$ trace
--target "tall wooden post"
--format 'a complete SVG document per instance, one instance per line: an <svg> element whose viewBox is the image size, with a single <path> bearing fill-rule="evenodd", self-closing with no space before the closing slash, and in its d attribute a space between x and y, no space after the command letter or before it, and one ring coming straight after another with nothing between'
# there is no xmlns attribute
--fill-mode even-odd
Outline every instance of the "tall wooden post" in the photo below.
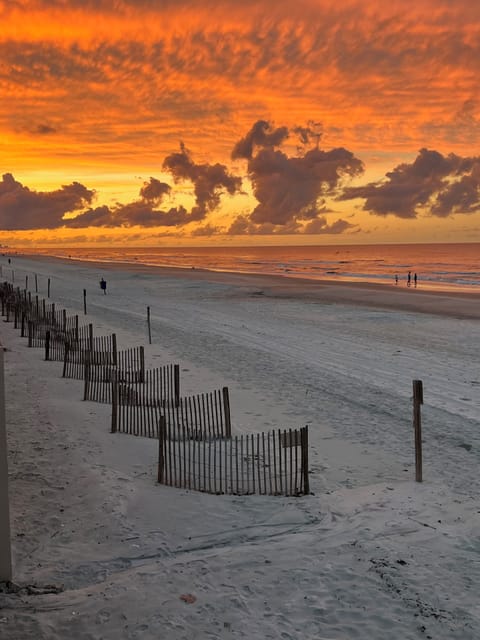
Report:
<svg viewBox="0 0 480 640"><path fill-rule="evenodd" d="M148 332L149 344L153 343L152 342L151 337L151 331L150 312L150 306L147 306L147 320Z"/></svg>
<svg viewBox="0 0 480 640"><path fill-rule="evenodd" d="M223 395L224 414L225 424L225 437L231 438L231 417L230 413L229 392L228 387L223 387L222 391Z"/></svg>
<svg viewBox="0 0 480 640"><path fill-rule="evenodd" d="M10 528L9 498L8 489L8 470L7 447L6 421L5 412L5 391L4 368L4 353L3 348L0 344L0 582L8 582L12 580L12 570Z"/></svg>
<svg viewBox="0 0 480 640"><path fill-rule="evenodd" d="M93 328L93 324L90 323L88 326L89 343L89 347L88 347L90 352L93 353L94 347Z"/></svg>
<svg viewBox="0 0 480 640"><path fill-rule="evenodd" d="M25 278L25 290L28 290L28 275L26 275Z"/></svg>
<svg viewBox="0 0 480 640"><path fill-rule="evenodd" d="M87 313L86 298L86 289L83 289L84 308L84 315L88 314Z"/></svg>
<svg viewBox="0 0 480 640"><path fill-rule="evenodd" d="M159 417L158 432L159 449L158 464L158 483L164 483L165 461L165 455L164 448L166 437L166 419L163 415Z"/></svg>
<svg viewBox="0 0 480 640"><path fill-rule="evenodd" d="M174 368L174 397L175 407L179 407L180 393L180 372L179 365L175 363Z"/></svg>
<svg viewBox="0 0 480 640"><path fill-rule="evenodd" d="M50 298L50 278L48 278L47 285L47 297Z"/></svg>
<svg viewBox="0 0 480 640"><path fill-rule="evenodd" d="M111 433L116 433L118 426L117 422L118 402L119 401L118 394L119 389L118 386L117 371L113 369L112 374L112 395L111 393L112 401L112 405L111 428Z"/></svg>
<svg viewBox="0 0 480 640"><path fill-rule="evenodd" d="M36 272L35 275L35 292L38 293L38 278Z"/></svg>
<svg viewBox="0 0 480 640"><path fill-rule="evenodd" d="M49 330L47 330L45 336L45 360L47 361L49 360L50 352L50 340L51 334Z"/></svg>
<svg viewBox="0 0 480 640"><path fill-rule="evenodd" d="M140 365L140 373L139 382L143 384L145 381L145 360L144 347L140 345L139 349Z"/></svg>
<svg viewBox="0 0 480 640"><path fill-rule="evenodd" d="M420 405L423 404L423 384L421 380L413 380L413 420L415 443L415 458L416 480L418 482L422 482L423 478L422 459L422 441L421 418L421 414Z"/></svg>
<svg viewBox="0 0 480 640"><path fill-rule="evenodd" d="M117 367L117 359L118 361L117 352L117 345L116 334L112 334L112 357L113 365Z"/></svg>

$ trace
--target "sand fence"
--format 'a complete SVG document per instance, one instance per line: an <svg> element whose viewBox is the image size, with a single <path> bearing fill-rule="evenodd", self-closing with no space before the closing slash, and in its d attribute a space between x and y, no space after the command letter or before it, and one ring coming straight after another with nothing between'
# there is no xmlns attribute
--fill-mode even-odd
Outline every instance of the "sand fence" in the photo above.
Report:
<svg viewBox="0 0 480 640"><path fill-rule="evenodd" d="M233 436L228 388L181 398L179 365L171 365L149 370L145 368L144 347L137 347L118 352L116 335L94 336L92 324L79 326L78 316L68 316L65 310L56 310L55 305L5 282L0 287L1 314L17 328L21 325L21 337L28 336L28 347L45 347L45 360L63 361L63 376L84 381L84 399L112 404L111 431L152 438L158 441L158 482L175 487L219 494L261 494L295 496L309 493L308 464L308 427Z"/></svg>

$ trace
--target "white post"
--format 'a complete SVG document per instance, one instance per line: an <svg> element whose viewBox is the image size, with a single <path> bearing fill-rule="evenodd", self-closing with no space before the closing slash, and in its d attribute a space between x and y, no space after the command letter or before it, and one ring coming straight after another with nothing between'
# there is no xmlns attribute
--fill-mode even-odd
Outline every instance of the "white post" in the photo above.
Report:
<svg viewBox="0 0 480 640"><path fill-rule="evenodd" d="M5 412L5 391L4 368L4 353L3 348L0 344L0 581L11 581L12 577L11 547L10 538L10 523L9 506L8 483L7 442Z"/></svg>

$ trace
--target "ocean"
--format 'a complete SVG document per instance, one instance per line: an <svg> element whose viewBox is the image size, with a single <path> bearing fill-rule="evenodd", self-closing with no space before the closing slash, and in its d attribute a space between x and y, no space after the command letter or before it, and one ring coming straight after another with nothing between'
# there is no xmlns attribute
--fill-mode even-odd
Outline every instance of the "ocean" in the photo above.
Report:
<svg viewBox="0 0 480 640"><path fill-rule="evenodd" d="M392 285L398 276L398 286L406 286L409 271L414 285L413 277L417 273L417 286L430 289L480 292L480 243L458 244L403 244L320 246L191 247L129 247L115 246L109 247L29 249L20 253L39 254L85 261L99 261L103 262L204 269L217 271L272 274L317 280L361 282L371 282Z"/></svg>

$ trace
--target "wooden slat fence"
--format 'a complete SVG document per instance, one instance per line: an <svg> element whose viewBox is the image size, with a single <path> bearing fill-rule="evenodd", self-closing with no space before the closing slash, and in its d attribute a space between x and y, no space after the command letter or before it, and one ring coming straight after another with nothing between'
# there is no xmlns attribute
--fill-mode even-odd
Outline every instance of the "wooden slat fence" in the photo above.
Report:
<svg viewBox="0 0 480 640"><path fill-rule="evenodd" d="M106 336L93 336L93 325L88 325L87 329L88 333L82 331L78 340L71 343L66 343L65 348L63 366L63 377L78 379L83 380L85 376L85 365L88 364L92 367L101 366L105 366L112 367L116 365L117 359L116 335Z"/></svg>
<svg viewBox="0 0 480 640"><path fill-rule="evenodd" d="M112 416L111 431L152 438L158 438L159 423L162 416L165 420L169 440L217 438L231 438L231 423L229 393L228 388L182 398L178 396L173 388L174 395L166 396L155 386L158 376L149 383L141 385L124 385L118 382L113 384L112 397Z"/></svg>
<svg viewBox="0 0 480 640"><path fill-rule="evenodd" d="M84 385L84 400L112 403L113 381L117 384L121 402L128 404L133 403L162 406L169 400L173 402L180 396L180 386L179 365L175 364L149 370L145 370L143 347L117 352L119 366L103 365L91 365L87 359L85 366Z"/></svg>
<svg viewBox="0 0 480 640"><path fill-rule="evenodd" d="M258 494L296 496L309 493L308 460L308 427L294 430L275 430L270 432L236 436L230 439L206 438L199 440L185 438L177 439L170 439L168 425L162 419L159 435L158 482L175 487L200 491L216 494L230 494L235 495Z"/></svg>

